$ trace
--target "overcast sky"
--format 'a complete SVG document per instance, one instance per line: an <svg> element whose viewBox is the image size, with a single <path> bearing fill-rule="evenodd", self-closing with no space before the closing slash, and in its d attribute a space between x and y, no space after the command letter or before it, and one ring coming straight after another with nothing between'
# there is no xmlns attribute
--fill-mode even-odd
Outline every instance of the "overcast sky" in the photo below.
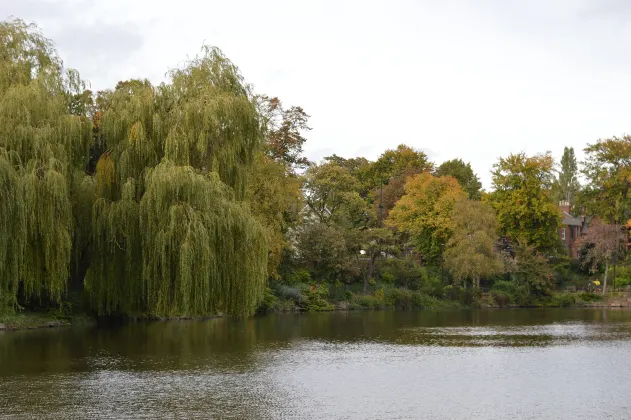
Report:
<svg viewBox="0 0 631 420"><path fill-rule="evenodd" d="M78 69L94 90L113 87L119 79L147 78L156 83L164 81L166 71L198 53L203 43L219 46L238 67L257 92L279 97L286 105L301 105L311 116L306 153L314 161L330 154L376 158L382 151L402 143L425 150L434 162L460 157L470 162L487 189L491 186L489 170L498 157L521 151L532 154L549 150L559 159L564 146L574 146L579 157L586 143L630 131L631 115L631 0L426 0L338 1L255 0L209 1L113 0L0 0L0 19L13 16L37 23L48 37L54 40L67 66Z"/></svg>

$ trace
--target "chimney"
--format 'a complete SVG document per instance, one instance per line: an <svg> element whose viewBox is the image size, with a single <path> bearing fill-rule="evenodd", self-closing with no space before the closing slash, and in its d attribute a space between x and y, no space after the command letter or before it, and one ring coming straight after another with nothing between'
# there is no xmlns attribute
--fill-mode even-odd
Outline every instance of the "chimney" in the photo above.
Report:
<svg viewBox="0 0 631 420"><path fill-rule="evenodd" d="M562 212L566 212L567 214L571 214L570 209L571 211L571 207L569 201L560 201L559 204L559 208Z"/></svg>

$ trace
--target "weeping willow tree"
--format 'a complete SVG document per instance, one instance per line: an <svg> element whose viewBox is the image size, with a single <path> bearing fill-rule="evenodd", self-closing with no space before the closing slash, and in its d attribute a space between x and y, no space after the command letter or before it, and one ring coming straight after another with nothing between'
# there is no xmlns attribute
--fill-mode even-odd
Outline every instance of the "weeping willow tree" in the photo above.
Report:
<svg viewBox="0 0 631 420"><path fill-rule="evenodd" d="M90 121L86 116L71 113L73 100L84 86L76 72L65 70L52 45L35 27L18 20L0 22L0 189L2 196L0 207L0 303L5 310L16 305L19 289L23 286L24 299L44 298L59 302L66 288L71 260L74 230L73 207L70 198L77 172L87 160L90 144Z"/></svg>
<svg viewBox="0 0 631 420"><path fill-rule="evenodd" d="M203 56L193 60L184 68L171 72L170 82L154 88L148 81L136 80L119 83L113 91L102 92L99 97L102 133L107 151L97 160L95 176L95 201L92 214L91 264L86 279L86 289L98 313L116 312L162 316L203 315L221 313L241 315L251 314L262 297L267 275L267 246L264 230L251 214L243 200L248 172L261 139L260 120L249 87L245 84L237 68L216 49L205 47Z"/></svg>
<svg viewBox="0 0 631 420"><path fill-rule="evenodd" d="M38 299L60 302L69 290L69 279L78 278L96 312L108 313L168 315L251 314L261 299L267 275L267 245L264 231L243 200L248 174L262 137L260 118L249 86L245 84L239 70L216 48L204 48L202 55L170 73L170 81L154 88L147 80L133 80L119 83L114 90L101 92L94 99L76 72L65 70L51 42L35 27L18 20L0 23L0 234L0 311L17 306L20 300Z"/></svg>

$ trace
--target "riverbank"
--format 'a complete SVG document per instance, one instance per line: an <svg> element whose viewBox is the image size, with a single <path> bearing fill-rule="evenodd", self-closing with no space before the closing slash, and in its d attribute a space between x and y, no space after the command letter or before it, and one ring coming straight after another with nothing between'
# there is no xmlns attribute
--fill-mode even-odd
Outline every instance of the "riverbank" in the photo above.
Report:
<svg viewBox="0 0 631 420"><path fill-rule="evenodd" d="M71 325L71 322L67 320L61 320L50 315L38 313L18 313L20 314L15 314L0 316L0 331L7 330L33 329L44 328L54 328L67 327Z"/></svg>
<svg viewBox="0 0 631 420"><path fill-rule="evenodd" d="M82 314L77 314L70 317L61 318L55 314L36 312L23 312L14 314L0 315L0 331L9 331L31 329L60 328L66 328L72 326L90 326L96 324L96 319L88 315Z"/></svg>
<svg viewBox="0 0 631 420"><path fill-rule="evenodd" d="M613 293L604 296L592 293L558 293L543 301L539 301L529 305L505 304L501 306L491 294L483 294L477 305L467 306L455 301L440 299L414 292L395 289L395 292L366 295L352 295L349 300L333 302L325 299L323 295L315 292L300 306L289 300L283 302L272 298L268 295L257 314L261 315L286 312L381 311L385 311L457 310L475 307L482 309L553 308L631 308L631 293ZM58 328L95 325L97 322L96 318L83 314L79 314L64 318L60 318L53 314L30 312L0 316L0 331L9 331L29 329ZM128 317L133 321L156 321L200 320L216 318L221 316L187 317L158 317Z"/></svg>

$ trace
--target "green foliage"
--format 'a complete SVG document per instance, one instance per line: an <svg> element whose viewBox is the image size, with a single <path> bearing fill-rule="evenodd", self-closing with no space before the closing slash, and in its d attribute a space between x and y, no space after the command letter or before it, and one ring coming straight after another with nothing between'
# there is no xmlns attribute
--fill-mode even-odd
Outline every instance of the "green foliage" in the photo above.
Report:
<svg viewBox="0 0 631 420"><path fill-rule="evenodd" d="M480 200L481 198L482 185L478 177L472 170L470 163L466 163L461 159L454 159L443 162L434 173L434 175L439 177L446 176L450 176L456 179L463 189L468 195L470 200Z"/></svg>
<svg viewBox="0 0 631 420"><path fill-rule="evenodd" d="M278 298L269 287L265 289L263 299L256 310L256 313L262 314L271 313L280 310L280 302L279 298Z"/></svg>
<svg viewBox="0 0 631 420"><path fill-rule="evenodd" d="M436 262L442 254L442 249L451 236L454 228L454 223L452 219L454 205L457 200L466 196L455 178L447 177L437 178L428 173L422 173L408 180L405 186L406 194L399 200L394 208L390 213L388 224L410 234L412 242L425 261Z"/></svg>
<svg viewBox="0 0 631 420"><path fill-rule="evenodd" d="M575 305L577 301L576 299L576 295L571 293L561 293L557 294L553 294L552 301L548 306L563 307L570 307Z"/></svg>
<svg viewBox="0 0 631 420"><path fill-rule="evenodd" d="M16 307L21 284L24 297L60 302L69 276L74 232L73 208L70 198L75 168L85 166L88 157L91 125L88 118L70 113L73 96L84 86L75 71L65 71L50 41L43 37L36 27L17 20L0 23L0 147L0 191L2 198L0 205L0 305L4 308Z"/></svg>
<svg viewBox="0 0 631 420"><path fill-rule="evenodd" d="M278 268L282 261L285 249L289 246L286 236L290 227L294 225L298 217L297 213L301 204L300 179L287 171L286 164L277 162L260 153L255 160L248 182L246 196L253 214L264 227L269 254L268 259L268 275L275 280L279 278Z"/></svg>
<svg viewBox="0 0 631 420"><path fill-rule="evenodd" d="M303 267L307 268L313 278L319 281L326 280L344 280L351 276L358 275L357 267L354 261L352 251L347 247L346 238L340 230L323 223L316 223L309 225L303 226L298 234L297 243L297 247L298 259Z"/></svg>
<svg viewBox="0 0 631 420"><path fill-rule="evenodd" d="M389 178L397 177L407 173L420 173L429 171L433 168L433 164L429 160L426 153L403 144L394 149L389 149L382 153L372 166L371 171L375 186L379 185L380 181L388 182Z"/></svg>
<svg viewBox="0 0 631 420"><path fill-rule="evenodd" d="M428 280L427 270L416 261L410 258L392 258L383 261L379 269L379 276L381 280L386 283L390 283L397 287L401 287L406 289L417 290L426 285Z"/></svg>
<svg viewBox="0 0 631 420"><path fill-rule="evenodd" d="M308 312L329 311L334 309L334 306L327 301L329 295L329 291L326 285L322 284L317 284L315 285L311 285L306 291L305 298L301 303L301 308Z"/></svg>
<svg viewBox="0 0 631 420"><path fill-rule="evenodd" d="M515 283L510 281L500 280L494 283L490 291L491 295L497 304L501 307L516 303L517 299L518 292Z"/></svg>
<svg viewBox="0 0 631 420"><path fill-rule="evenodd" d="M584 150L586 158L583 164L582 172L587 181L586 187L581 193L580 202L590 214L597 216L609 223L625 224L631 216L631 185L628 181L631 176L631 136L625 135L621 137L614 137L598 141L593 144L589 144Z"/></svg>
<svg viewBox="0 0 631 420"><path fill-rule="evenodd" d="M513 273L517 290L521 289L522 298L531 298L535 299L552 295L553 283L553 276L551 268L548 264L548 260L531 247L521 245L516 248L516 254L515 259L516 263L516 267Z"/></svg>
<svg viewBox="0 0 631 420"><path fill-rule="evenodd" d="M499 255L496 251L497 231L497 223L494 211L487 203L462 199L455 203L453 216L454 232L448 243L445 255L445 265L450 271L456 281L471 280L473 287L479 287L480 279L500 273L503 269L503 265Z"/></svg>
<svg viewBox="0 0 631 420"><path fill-rule="evenodd" d="M311 166L305 173L305 201L309 210L307 217L315 219L314 221L331 225L336 224L348 228L357 226L365 223L367 207L366 203L360 196L358 192L359 186L356 180L346 169L334 162L327 162L320 165Z"/></svg>
<svg viewBox="0 0 631 420"><path fill-rule="evenodd" d="M542 252L557 252L561 246L558 232L561 221L561 215L556 205L551 198L553 160L549 154L528 157L523 153L500 159L494 166L493 179L494 192L489 195L490 202L497 212L500 229L500 233L522 244L532 246Z"/></svg>
<svg viewBox="0 0 631 420"><path fill-rule="evenodd" d="M568 203L572 207L575 203L580 189L580 185L578 179L579 171L573 147L565 147L563 155L561 159L561 165L560 170L557 171L557 176L554 183L554 197L557 202L564 201Z"/></svg>
<svg viewBox="0 0 631 420"><path fill-rule="evenodd" d="M600 294L588 292L584 292L584 293L579 294L579 298L584 302L594 302L601 301L605 298Z"/></svg>

